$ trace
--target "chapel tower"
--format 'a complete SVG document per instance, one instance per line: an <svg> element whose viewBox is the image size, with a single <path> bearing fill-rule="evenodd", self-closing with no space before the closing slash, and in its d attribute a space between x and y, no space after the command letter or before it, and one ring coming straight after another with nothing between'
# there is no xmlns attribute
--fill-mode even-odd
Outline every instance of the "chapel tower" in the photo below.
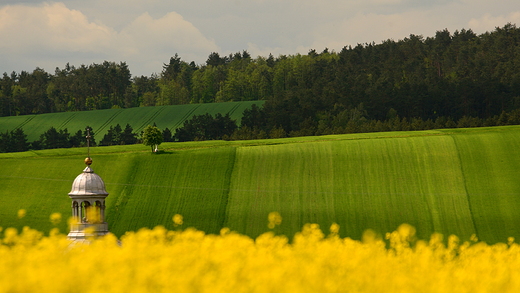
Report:
<svg viewBox="0 0 520 293"><path fill-rule="evenodd" d="M108 225L105 221L105 200L108 195L104 182L99 175L95 174L91 167L92 161L90 157L90 129L87 128L87 134L88 156L85 160L86 167L81 174L77 176L73 183L69 196L72 201L72 211L73 221L70 225L70 231L68 235L69 239L81 241L91 237L98 237L108 234Z"/></svg>

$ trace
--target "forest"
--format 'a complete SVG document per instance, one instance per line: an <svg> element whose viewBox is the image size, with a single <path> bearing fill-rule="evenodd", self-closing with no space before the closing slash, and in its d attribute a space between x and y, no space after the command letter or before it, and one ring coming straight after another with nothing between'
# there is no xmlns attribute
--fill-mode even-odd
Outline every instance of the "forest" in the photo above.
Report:
<svg viewBox="0 0 520 293"><path fill-rule="evenodd" d="M248 110L234 138L295 136L353 132L503 125L520 123L520 29L509 23L492 31L478 35L471 30L462 29L451 33L447 29L438 31L431 37L412 35L403 39L347 46L336 52L326 48L322 51L311 50L306 54L252 57L246 50L222 57L218 52L211 53L204 64L184 61L176 53L163 67L161 73L148 76L132 76L127 64L106 61L101 64L82 65L78 67L67 64L63 69L57 68L53 74L37 67L33 72L4 73L0 81L0 116L5 116L100 109L236 101L265 100L264 107Z"/></svg>

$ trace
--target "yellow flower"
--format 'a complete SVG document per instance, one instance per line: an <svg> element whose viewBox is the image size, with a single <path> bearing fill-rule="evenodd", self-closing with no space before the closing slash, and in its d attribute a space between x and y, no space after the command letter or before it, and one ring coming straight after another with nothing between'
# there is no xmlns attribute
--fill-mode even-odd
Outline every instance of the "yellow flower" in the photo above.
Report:
<svg viewBox="0 0 520 293"><path fill-rule="evenodd" d="M282 219L281 215L277 212L270 212L268 215L268 227L269 229L273 229L277 226L281 224L282 220Z"/></svg>
<svg viewBox="0 0 520 293"><path fill-rule="evenodd" d="M89 206L86 210L86 218L89 223L101 223L102 221L101 216L101 212L99 207L93 206Z"/></svg>
<svg viewBox="0 0 520 293"><path fill-rule="evenodd" d="M19 219L24 218L26 215L26 210L24 209L20 209L19 211L18 209L17 215Z"/></svg>
<svg viewBox="0 0 520 293"><path fill-rule="evenodd" d="M325 237L317 224L306 224L291 243L286 236L278 236L272 231L261 234L256 239L222 228L219 235L209 234L193 229L169 231L163 226L126 233L119 241L112 233L102 237L91 236L88 243L75 245L54 227L47 236L26 226L19 232L13 228L7 228L0 235L0 292L69 292L73 290L85 292L272 292L400 292L520 292L520 247L511 236L506 243L489 244L467 241L461 244L457 236L448 236L445 243L440 234L433 234L429 242L415 239L415 228L405 225L387 234L387 242L373 231L364 232L362 241L349 238ZM339 233L339 225L333 224L330 228L331 234ZM274 213L270 220L273 224L281 222ZM182 215L173 218L176 224L182 223ZM95 234L91 227L84 230L86 234Z"/></svg>
<svg viewBox="0 0 520 293"><path fill-rule="evenodd" d="M50 215L50 220L53 225L56 225L60 223L61 221L62 216L61 213L59 213L55 212Z"/></svg>
<svg viewBox="0 0 520 293"><path fill-rule="evenodd" d="M331 234L336 235L339 233L340 227L337 223L333 223L330 227L330 230Z"/></svg>
<svg viewBox="0 0 520 293"><path fill-rule="evenodd" d="M183 224L183 216L179 214L175 214L172 219L174 223L175 228L176 227L179 226Z"/></svg>

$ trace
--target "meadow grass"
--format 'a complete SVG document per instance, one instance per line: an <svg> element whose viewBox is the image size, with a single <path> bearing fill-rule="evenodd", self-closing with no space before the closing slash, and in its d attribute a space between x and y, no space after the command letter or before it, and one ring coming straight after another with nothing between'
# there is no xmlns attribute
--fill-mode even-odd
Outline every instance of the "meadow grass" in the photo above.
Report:
<svg viewBox="0 0 520 293"><path fill-rule="evenodd" d="M472 215L479 237L492 242L505 241L504 235L509 235L519 239L520 235L518 227L520 220L519 214L520 208L520 133L516 132L517 127L505 127L503 128L489 128L483 129L479 132L468 132L461 135L453 135L459 154Z"/></svg>
<svg viewBox="0 0 520 293"><path fill-rule="evenodd" d="M360 239L364 230L371 229L382 235L397 228L403 222L417 227L418 237L426 239L434 232L457 235L468 240L474 233L482 240L490 242L506 242L509 236L520 238L520 233L515 228L520 221L518 196L520 192L519 154L520 126L474 129L356 134L246 141L211 141L161 144L162 154L150 154L148 147L140 145L92 148L91 153L94 160L93 169L104 179L109 195L107 199L107 218L110 230L119 236L130 230L161 225L173 230L172 216L176 214L184 215L184 227L192 227L211 233L217 233L223 227L254 237L268 230L265 219L270 212L279 212L284 220L273 232L291 236L307 223L316 223L325 228L334 223L341 225L340 235ZM57 211L67 217L70 213L70 200L67 195L74 179L82 171L86 148L0 154L0 226L21 228L26 225L42 231L50 231L49 215ZM26 216L19 220L16 212L26 208ZM59 225L61 232L67 231L66 223Z"/></svg>
<svg viewBox="0 0 520 293"><path fill-rule="evenodd" d="M210 233L218 233L223 225L228 194L230 172L234 163L235 148L228 147L211 149L189 150L179 152L167 152L157 155L146 154L142 155L130 154L123 157L119 155L110 155L103 158L111 165L104 178L113 195L110 199L110 205L107 213L109 222L113 223L110 229L119 234L136 229L136 223L143 227L153 228L157 225L163 225L172 230L173 226L172 218L176 213L184 216L186 225L200 229Z"/></svg>
<svg viewBox="0 0 520 293"><path fill-rule="evenodd" d="M337 221L348 236L360 237L364 230L388 231L402 223L409 223L427 232L427 236L433 231L440 231L468 237L475 232L473 228L459 162L453 140L448 136L425 136L421 137L348 140L271 146L246 147L238 149L228 208L227 226L242 233L257 236L265 231L265 215L271 211L279 211L284 217L284 224L280 228L282 233L291 235L298 231L303 223L318 223L324 228Z"/></svg>

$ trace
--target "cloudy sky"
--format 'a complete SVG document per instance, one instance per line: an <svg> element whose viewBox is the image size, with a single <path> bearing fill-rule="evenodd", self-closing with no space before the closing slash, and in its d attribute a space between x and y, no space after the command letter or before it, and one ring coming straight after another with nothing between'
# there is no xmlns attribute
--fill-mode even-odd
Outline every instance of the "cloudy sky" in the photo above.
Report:
<svg viewBox="0 0 520 293"><path fill-rule="evenodd" d="M254 57L285 54L307 53L312 48L319 52L326 48L337 51L347 45L370 42L378 43L387 39L400 40L411 34L433 36L435 32L446 28L451 32L462 28L471 29L478 34L490 31L509 22L520 26L520 2L516 0L283 0L66 0L58 1L26 0L0 0L0 73L16 71L33 71L37 66L53 74L56 67L63 68L68 61L72 65L99 63L104 61L127 62L133 75L148 75L161 72L163 66L176 52L185 61L194 61L198 64L204 63L211 52L217 52L223 55L246 50Z"/></svg>

